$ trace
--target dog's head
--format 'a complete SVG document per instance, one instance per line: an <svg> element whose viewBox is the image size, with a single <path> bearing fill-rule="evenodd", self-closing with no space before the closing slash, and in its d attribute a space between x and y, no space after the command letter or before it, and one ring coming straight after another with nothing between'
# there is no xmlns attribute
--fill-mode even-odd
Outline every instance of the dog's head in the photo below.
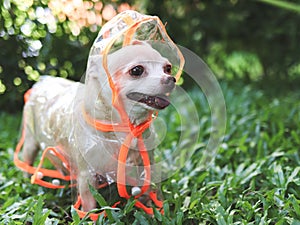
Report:
<svg viewBox="0 0 300 225"><path fill-rule="evenodd" d="M170 104L169 95L175 86L176 79L171 75L172 67L171 63L147 43L139 41L135 41L130 45L126 46L108 55L107 59L108 70L118 91L118 98L121 100L126 112L133 123L140 123L149 115L149 111L162 110ZM100 94L98 94L98 99L107 99L111 94L106 90L102 90ZM99 71L94 76L93 82L102 83ZM102 86L101 89L109 89L109 85L106 85L106 87ZM102 79L104 78L102 69ZM106 103L107 105L111 98Z"/></svg>
<svg viewBox="0 0 300 225"><path fill-rule="evenodd" d="M125 108L130 117L133 118L133 116L138 117L144 113L150 111L163 109L170 104L169 97L170 92L174 89L176 80L171 74L172 70L172 65L168 60L160 55L160 53L144 42L136 41L132 43L134 44L124 47L111 55L109 63L109 68L112 73L113 79L119 91L120 98L121 98Z"/></svg>

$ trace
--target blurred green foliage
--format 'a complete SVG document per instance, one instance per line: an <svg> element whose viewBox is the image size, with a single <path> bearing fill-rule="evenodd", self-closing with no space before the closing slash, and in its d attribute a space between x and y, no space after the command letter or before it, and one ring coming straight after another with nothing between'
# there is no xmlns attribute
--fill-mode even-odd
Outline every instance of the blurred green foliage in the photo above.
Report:
<svg viewBox="0 0 300 225"><path fill-rule="evenodd" d="M40 75L47 74L55 76L59 76L78 80L83 74L85 70L89 49L91 45L91 41L95 38L97 33L93 32L87 28L83 29L79 36L74 36L70 30L69 21L60 22L53 17L49 17L49 8L47 8L47 1L34 1L33 5L27 7L25 3L23 4L8 0L4 0L0 6L1 13L0 22L0 95L1 97L0 108L6 111L15 111L21 109L22 105L22 95L34 82L38 80Z"/></svg>
<svg viewBox="0 0 300 225"><path fill-rule="evenodd" d="M265 0L250 1L246 0L189 0L185 1L177 0L146 0L140 1L134 0L128 1L118 0L116 1L104 1L104 5L112 2L116 8L121 2L127 2L138 10L149 14L158 15L166 25L168 32L175 42L192 50L207 62L210 67L217 76L228 80L241 79L247 81L267 80L272 82L287 81L294 83L299 79L300 69L300 35L299 22L300 16L299 3L293 2ZM79 34L72 33L71 28L72 24L70 20L62 20L53 16L48 6L50 0L32 1L1 0L0 8L0 109L7 111L19 111L23 105L22 95L41 75L47 74L79 80L85 70L89 49L100 27L83 28Z"/></svg>
<svg viewBox="0 0 300 225"><path fill-rule="evenodd" d="M299 52L300 46L300 37L299 22L300 16L299 3L290 5L286 1L277 7L262 2L276 2L272 1L225 0L216 0L212 1L206 0L189 0L185 1L177 0L167 0L163 1L155 0L148 2L147 11L159 15L167 24L167 29L178 44L186 46L195 52L208 63L217 76L231 79L242 78L248 80L255 80L263 78L292 80L299 75L300 56ZM298 11L294 10L285 10L298 6Z"/></svg>

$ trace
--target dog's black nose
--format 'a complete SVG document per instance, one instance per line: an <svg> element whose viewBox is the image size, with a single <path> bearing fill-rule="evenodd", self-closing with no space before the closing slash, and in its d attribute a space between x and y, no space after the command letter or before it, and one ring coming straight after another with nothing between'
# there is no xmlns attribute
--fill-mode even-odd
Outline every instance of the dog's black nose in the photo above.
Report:
<svg viewBox="0 0 300 225"><path fill-rule="evenodd" d="M168 79L174 82L175 84L176 82L176 78L172 76L169 76Z"/></svg>
<svg viewBox="0 0 300 225"><path fill-rule="evenodd" d="M171 76L165 76L161 78L161 83L165 85L171 84L169 85L171 85L175 83L176 83L176 81L175 77Z"/></svg>

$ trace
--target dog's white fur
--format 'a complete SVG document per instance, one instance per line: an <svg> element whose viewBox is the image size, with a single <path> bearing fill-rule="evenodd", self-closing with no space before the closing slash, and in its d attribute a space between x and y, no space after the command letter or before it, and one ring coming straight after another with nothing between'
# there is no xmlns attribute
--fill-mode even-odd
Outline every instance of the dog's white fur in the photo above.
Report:
<svg viewBox="0 0 300 225"><path fill-rule="evenodd" d="M60 146L61 152L70 163L72 171L77 177L78 190L81 196L83 210L89 211L95 207L96 203L88 188L88 183L96 185L96 175L100 175L106 178L108 173L112 180L116 181L115 173L117 169L116 157L126 134L122 133L104 132L98 131L87 124L83 117L83 109L95 119L109 122L120 122L119 114L111 104L112 91L109 86L105 72L102 66L102 57L94 55L89 57L88 65L84 84L67 80L62 78L44 77L33 86L31 95L24 108L25 131L26 135L23 150L23 159L32 165L39 149L48 146ZM137 92L153 96L161 96L170 93L174 87L174 80L170 79L170 75L165 73L164 68L170 63L148 44L137 42L108 55L108 68L115 84L119 91L119 96L132 123L136 125L143 123L155 109L143 103L131 100L127 97L127 93ZM128 164L137 166L141 164L141 160L135 146L137 142L133 142L129 153ZM135 77L130 75L130 69L138 65L143 66L145 71L141 76ZM57 162L57 166L64 170L63 166Z"/></svg>

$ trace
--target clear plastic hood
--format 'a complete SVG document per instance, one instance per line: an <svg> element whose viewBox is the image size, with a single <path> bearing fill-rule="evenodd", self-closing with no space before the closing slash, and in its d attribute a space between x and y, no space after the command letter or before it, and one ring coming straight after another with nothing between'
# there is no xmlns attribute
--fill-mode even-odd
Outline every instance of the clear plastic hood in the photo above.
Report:
<svg viewBox="0 0 300 225"><path fill-rule="evenodd" d="M104 25L95 40L90 52L89 57L98 56L102 56L103 58L102 66L106 70L107 76L111 76L108 68L109 60L107 59L109 54L121 49L138 41L145 42L160 53L161 55L169 60L173 67L172 71L172 75L175 76L177 81L180 77L184 63L184 59L180 51L170 38L167 33L163 24L157 16L150 16L141 14L135 11L128 10L116 16Z"/></svg>

